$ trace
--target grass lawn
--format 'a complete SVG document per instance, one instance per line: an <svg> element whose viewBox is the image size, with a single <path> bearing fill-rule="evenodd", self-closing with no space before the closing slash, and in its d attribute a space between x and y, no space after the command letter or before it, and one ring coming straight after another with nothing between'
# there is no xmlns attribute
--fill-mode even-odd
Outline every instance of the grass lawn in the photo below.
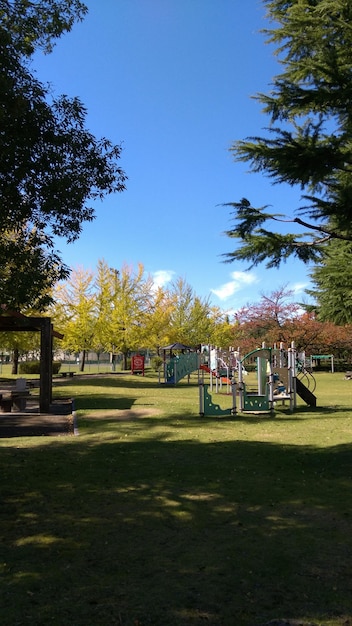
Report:
<svg viewBox="0 0 352 626"><path fill-rule="evenodd" d="M243 415L221 418L200 417L197 380L171 387L160 385L153 374L144 377L121 375L76 377L57 381L53 395L74 398L78 419L78 436L17 438L0 439L1 498L0 621L4 626L148 626L260 626L264 624L311 624L330 626L352 626L352 381L345 381L341 373L317 375L317 409L313 409L299 402L296 413L290 414L287 407L278 406L274 416ZM232 397L220 394L214 400L226 407Z"/></svg>

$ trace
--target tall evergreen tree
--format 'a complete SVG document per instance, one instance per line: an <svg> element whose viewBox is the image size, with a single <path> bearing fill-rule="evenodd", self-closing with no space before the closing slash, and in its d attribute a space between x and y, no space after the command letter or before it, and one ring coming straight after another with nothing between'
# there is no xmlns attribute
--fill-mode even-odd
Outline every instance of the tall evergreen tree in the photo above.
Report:
<svg viewBox="0 0 352 626"><path fill-rule="evenodd" d="M291 215L268 212L266 206L255 208L247 198L225 205L231 207L234 225L226 234L238 241L237 249L224 255L227 262L238 260L250 261L252 267L264 261L268 267L275 267L292 255L305 262L318 262L324 253L325 244L332 239L352 241L352 2L347 0L264 0L273 27L265 30L267 41L276 45L276 53L284 71L274 78L271 91L267 94L257 94L256 98L263 106L263 112L269 117L270 125L263 137L256 136L235 142L231 149L236 160L250 163L253 172L266 174L275 183L287 183L302 190L301 202L298 207L292 207ZM288 232L282 233L284 221ZM297 224L301 231L297 234ZM278 221L281 227L276 230Z"/></svg>
<svg viewBox="0 0 352 626"><path fill-rule="evenodd" d="M330 242L326 248L326 252L322 261L321 265L315 267L310 274L314 286L314 290L307 290L308 294L314 297L317 303L317 310L319 319L326 321L333 321L338 325L352 324L352 283L351 279L352 265L352 242L342 242L334 240Z"/></svg>

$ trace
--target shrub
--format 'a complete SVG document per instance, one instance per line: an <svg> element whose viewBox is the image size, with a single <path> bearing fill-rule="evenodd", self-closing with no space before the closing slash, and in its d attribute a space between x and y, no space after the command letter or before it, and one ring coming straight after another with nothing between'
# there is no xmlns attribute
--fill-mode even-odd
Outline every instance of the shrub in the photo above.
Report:
<svg viewBox="0 0 352 626"><path fill-rule="evenodd" d="M19 374L40 374L40 361L25 361L19 363ZM52 363L52 374L58 374L60 370L61 366L61 362L56 361Z"/></svg>
<svg viewBox="0 0 352 626"><path fill-rule="evenodd" d="M156 372L159 371L163 363L163 361L162 357L158 356L154 356L151 360L151 365L152 369Z"/></svg>

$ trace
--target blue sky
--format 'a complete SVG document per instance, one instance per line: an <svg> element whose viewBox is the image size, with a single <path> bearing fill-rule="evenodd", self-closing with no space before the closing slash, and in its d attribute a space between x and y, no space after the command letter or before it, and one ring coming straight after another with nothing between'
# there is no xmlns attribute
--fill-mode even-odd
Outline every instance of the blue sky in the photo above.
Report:
<svg viewBox="0 0 352 626"><path fill-rule="evenodd" d="M54 93L79 97L88 110L87 127L98 137L104 136L123 146L121 165L129 178L126 191L95 203L96 220L85 225L80 240L68 246L63 240L57 244L67 265L95 270L99 258L116 268L126 264L135 267L140 262L159 285L182 276L197 294L226 310L234 310L284 285L295 291L297 300L302 300L304 287L308 285L307 270L302 264L290 261L278 270L267 270L263 265L248 272L246 263L224 264L221 255L232 250L233 241L223 234L231 225L229 209L220 205L246 197L256 206L271 205L276 212L291 214L299 199L299 192L283 185L273 187L267 177L247 173L248 166L234 161L229 149L233 141L262 133L269 120L261 113L260 105L250 96L269 90L271 79L281 70L270 48L259 30L269 24L264 19L264 5L257 0L99 0L86 0L89 12L87 17L59 40L51 55L36 54L33 64L39 79L50 82Z"/></svg>

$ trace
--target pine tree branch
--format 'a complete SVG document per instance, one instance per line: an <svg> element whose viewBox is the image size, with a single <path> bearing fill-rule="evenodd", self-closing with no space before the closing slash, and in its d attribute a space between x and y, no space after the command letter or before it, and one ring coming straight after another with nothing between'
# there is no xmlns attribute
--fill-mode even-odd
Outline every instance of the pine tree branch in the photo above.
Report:
<svg viewBox="0 0 352 626"><path fill-rule="evenodd" d="M268 213L264 210L268 207L257 208L253 207L248 199L243 198L239 203L227 203L222 206L229 206L233 208L235 227L224 233L231 238L238 240L239 244L235 251L223 255L228 263L236 261L247 261L251 263L250 269L265 261L267 268L278 267L292 255L306 263L319 261L323 253L324 246L333 239L339 239L345 241L352 241L352 236L337 231L327 225L310 223L298 217L289 218L281 214ZM309 230L300 234L288 233L284 234L265 229L264 224L271 220L282 223L295 223ZM312 236L312 231L317 234Z"/></svg>
<svg viewBox="0 0 352 626"><path fill-rule="evenodd" d="M280 218L273 214L267 216L268 218L279 222L286 223L296 223L308 229L323 233L325 236L316 240L312 241L311 245L319 244L324 243L332 239L339 239L345 241L352 241L352 235L345 235L325 226L314 224L309 223L305 221L300 218L296 217L292 219L288 218L286 219ZM300 245L297 241L297 245Z"/></svg>
<svg viewBox="0 0 352 626"><path fill-rule="evenodd" d="M325 233L326 237L324 237L316 241L317 244L323 243L332 239L338 239L346 241L352 241L352 236L345 235L336 231L332 230L325 226L313 225L308 223L297 217L292 220L286 220L291 221L299 224L309 229L313 229L318 232Z"/></svg>

